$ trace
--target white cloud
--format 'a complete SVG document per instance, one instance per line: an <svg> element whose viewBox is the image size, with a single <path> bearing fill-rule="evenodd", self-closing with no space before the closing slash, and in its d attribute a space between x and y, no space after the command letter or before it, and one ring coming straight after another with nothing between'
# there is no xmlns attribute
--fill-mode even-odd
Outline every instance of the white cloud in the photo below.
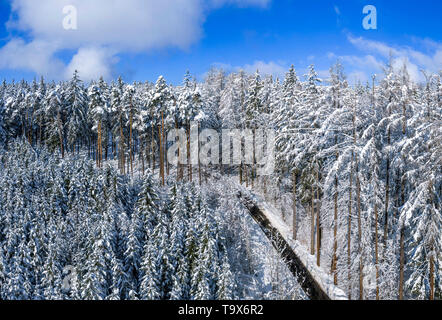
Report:
<svg viewBox="0 0 442 320"><path fill-rule="evenodd" d="M228 73L233 72L238 72L242 70L247 73L252 75L259 71L261 76L266 76L271 75L276 78L284 78L286 73L289 69L289 66L285 62L279 61L278 62L272 61L267 62L258 60L251 64L247 64L240 66L234 66L230 64L217 62L212 64L212 67L218 68L223 70ZM206 77L204 74L202 78Z"/></svg>
<svg viewBox="0 0 442 320"><path fill-rule="evenodd" d="M254 6L263 7L263 8L267 7L271 0L211 0L211 4L216 7L218 7L226 4L235 5L239 7L245 7Z"/></svg>
<svg viewBox="0 0 442 320"><path fill-rule="evenodd" d="M383 57L387 58L391 55L398 55L399 53L397 50L390 46L384 43L365 39L363 37L355 38L351 36L347 36L348 40L359 49L363 51L367 51L376 52L382 55Z"/></svg>
<svg viewBox="0 0 442 320"><path fill-rule="evenodd" d="M163 1L149 0L54 0L13 0L12 7L17 19L10 20L8 25L20 30L27 31L36 38L51 42L55 42L64 48L76 48L82 46L107 46L117 49L139 51L168 46L186 48L200 38L202 32L201 27L204 17L203 7L200 0L167 0ZM72 5L77 8L78 16L78 30L64 30L62 22L64 17L63 8L67 5Z"/></svg>
<svg viewBox="0 0 442 320"><path fill-rule="evenodd" d="M88 48L83 48L79 49L78 53L73 57L70 63L66 68L65 78L70 78L76 69L78 71L81 78L87 80L97 79L101 76L107 79L112 78L112 66L119 61L114 56L107 50L103 48L98 48L90 47Z"/></svg>
<svg viewBox="0 0 442 320"><path fill-rule="evenodd" d="M341 12L338 6L334 5L334 9L336 14L339 16L341 15Z"/></svg>
<svg viewBox="0 0 442 320"><path fill-rule="evenodd" d="M369 81L368 75L365 71L355 70L356 71L352 71L347 77L348 81L351 83L356 83L360 82L360 83L364 84L368 81Z"/></svg>
<svg viewBox="0 0 442 320"><path fill-rule="evenodd" d="M30 70L40 74L54 75L59 74L64 76L70 73L71 69L75 66L87 73L84 66L88 64L92 71L88 75L93 76L99 72L105 72L103 76L110 75L114 55L124 52L147 52L152 49L172 47L186 49L200 39L203 33L202 26L209 10L228 4L243 7L251 6L266 7L270 0L142 0L19 0L13 0L11 5L13 13L7 24L9 29L23 32L32 39L29 44L19 39L14 39L3 47L0 52L10 60L8 64L0 62L0 66L9 68ZM63 25L63 7L70 4L76 7L78 15L78 28L74 30L64 30ZM66 49L77 51L70 63L63 68L54 56L58 52ZM38 47L38 54L32 55L32 61L28 61L19 54L11 55L11 49L15 46L19 53L30 55L31 47Z"/></svg>
<svg viewBox="0 0 442 320"><path fill-rule="evenodd" d="M364 82L370 79L372 74L383 74L383 68L391 57L393 68L398 71L405 65L412 80L420 82L425 80L420 70L424 70L430 72L437 72L442 70L442 44L426 39L420 41L414 40L421 43L428 49L430 53L419 51L407 46L395 46L389 45L383 42L366 39L362 37L357 38L349 35L347 40L361 51L366 53L366 55L360 56L356 55L338 56L333 53L328 53L327 57L331 60L340 59L345 65L350 67L349 81L359 80Z"/></svg>
<svg viewBox="0 0 442 320"><path fill-rule="evenodd" d="M247 72L252 74L259 70L260 74L263 75L271 75L277 77L282 77L287 72L288 68L288 67L284 66L284 64L272 61L267 62L261 61L256 61L252 64L247 64L242 67L236 69L242 69Z"/></svg>
<svg viewBox="0 0 442 320"><path fill-rule="evenodd" d="M32 71L40 75L49 76L56 75L64 66L62 62L53 56L57 49L57 48L54 44L43 41L37 40L26 43L22 38L15 38L10 41L0 49L0 69L22 69Z"/></svg>

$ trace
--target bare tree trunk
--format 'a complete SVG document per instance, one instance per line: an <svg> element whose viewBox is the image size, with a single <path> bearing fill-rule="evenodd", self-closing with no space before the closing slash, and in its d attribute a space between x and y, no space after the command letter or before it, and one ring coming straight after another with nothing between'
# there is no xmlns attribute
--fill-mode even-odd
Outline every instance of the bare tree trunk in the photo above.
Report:
<svg viewBox="0 0 442 320"><path fill-rule="evenodd" d="M359 300L363 300L364 298L364 287L363 282L364 278L363 269L364 268L363 261L363 255L362 232L361 209L361 203L360 192L361 188L360 186L359 171L358 158L356 155L356 173L357 195L357 200L358 222L358 238L359 263Z"/></svg>
<svg viewBox="0 0 442 320"><path fill-rule="evenodd" d="M151 159L149 151L150 141L149 142L148 137L146 133L145 144L146 142L145 147L145 152L144 150L146 157L147 164L146 162L146 164L148 168L151 168Z"/></svg>
<svg viewBox="0 0 442 320"><path fill-rule="evenodd" d="M141 158L142 164L142 174L144 177L145 173L145 167L144 152L145 148L144 150L144 139L142 139L141 142L141 144L139 152Z"/></svg>
<svg viewBox="0 0 442 320"><path fill-rule="evenodd" d="M402 226L400 232L400 267L399 286L399 300L403 300L404 296L404 264L405 260L404 247L404 226Z"/></svg>
<svg viewBox="0 0 442 320"><path fill-rule="evenodd" d="M183 150L181 150L181 144L180 137L178 137L178 148L177 153L178 157L177 168L176 167L177 173L177 179L175 180L179 181L183 179L183 167L181 161L181 152L183 152ZM179 121L175 120L175 126L176 132L178 135L178 122Z"/></svg>
<svg viewBox="0 0 442 320"><path fill-rule="evenodd" d="M152 174L154 174L155 170L155 135L154 124L152 121L152 125L151 130L152 130L151 135L151 147L152 165Z"/></svg>
<svg viewBox="0 0 442 320"><path fill-rule="evenodd" d="M388 231L388 210L389 206L390 188L390 157L388 154L387 156L386 178L385 201L385 214L384 235L384 247L385 251L387 249ZM390 145L390 133L391 135L390 129L388 129L388 145Z"/></svg>
<svg viewBox="0 0 442 320"><path fill-rule="evenodd" d="M120 148L119 152L121 164L121 174L125 174L125 157L124 138L123 127L122 122L123 124L122 115L120 115Z"/></svg>
<svg viewBox="0 0 442 320"><path fill-rule="evenodd" d="M316 236L317 242L316 240L317 256L317 265L320 266L321 250L322 234L321 223L320 218L321 220L320 209L320 202L319 197L320 199L319 180L319 167L317 162L316 165Z"/></svg>
<svg viewBox="0 0 442 320"><path fill-rule="evenodd" d="M57 120L59 132L59 136L60 146L61 150L62 158L64 158L64 146L63 139L62 122L60 113L58 110L57 115Z"/></svg>
<svg viewBox="0 0 442 320"><path fill-rule="evenodd" d="M403 107L403 125L402 130L404 136L406 133L406 102L404 102Z"/></svg>
<svg viewBox="0 0 442 320"><path fill-rule="evenodd" d="M331 273L333 276L334 280L334 284L337 285L338 284L337 265L337 256L338 242L337 238L338 224L338 177L336 172L335 174L335 183L334 206L334 215L333 238L333 253L332 258ZM338 138L336 134L335 136L335 146L337 146L338 140ZM340 152L336 151L336 161L338 161L339 157L339 153Z"/></svg>
<svg viewBox="0 0 442 320"><path fill-rule="evenodd" d="M187 152L188 170L188 181L192 182L192 168L191 159L190 140L190 130L191 130L189 121L187 121Z"/></svg>
<svg viewBox="0 0 442 320"><path fill-rule="evenodd" d="M351 294L352 296L351 289L352 289L351 284L351 241L352 219L352 198L353 176L353 170L354 156L354 152L352 152L351 169L350 173L349 190L349 205L348 226L347 244L348 248L347 256L348 278L348 290L349 298L351 301Z"/></svg>
<svg viewBox="0 0 442 320"><path fill-rule="evenodd" d="M255 136L256 132L254 128L253 133L253 156L251 168L251 186L253 190L254 188L254 182L255 176L254 178L255 163L256 159L255 142Z"/></svg>
<svg viewBox="0 0 442 320"><path fill-rule="evenodd" d="M376 300L380 300L379 280L379 258L378 239L378 210L376 200L375 198L374 214L375 212L375 255L376 275Z"/></svg>
<svg viewBox="0 0 442 320"><path fill-rule="evenodd" d="M385 201L385 215L384 234L384 249L388 248L387 247L388 231L388 211L390 182L390 159L388 155L387 157L387 165L386 182Z"/></svg>
<svg viewBox="0 0 442 320"><path fill-rule="evenodd" d="M41 146L42 144L42 129L43 131L42 127L43 129L42 120L42 116L40 116L39 133L39 142Z"/></svg>
<svg viewBox="0 0 442 320"><path fill-rule="evenodd" d="M399 300L404 300L404 280L405 258L405 248L404 241L405 225L402 225L400 232L400 260L399 283ZM405 139L406 137L406 108L407 102L404 102L403 107L403 125L402 132ZM405 201L405 177L403 176L401 180L401 205L404 205ZM403 156L404 165L406 168L406 160Z"/></svg>
<svg viewBox="0 0 442 320"><path fill-rule="evenodd" d="M163 137L163 148L164 158L166 170L166 175L169 176L170 174L170 168L167 153L167 144L166 129L163 123L163 133L162 131Z"/></svg>
<svg viewBox="0 0 442 320"><path fill-rule="evenodd" d="M108 159L108 153L109 137L109 131L107 127L106 131L105 144L105 160L107 163Z"/></svg>
<svg viewBox="0 0 442 320"><path fill-rule="evenodd" d="M310 245L311 249L311 255L314 255L315 253L314 232L315 234L315 221L314 202L314 191L313 182L311 185L311 241Z"/></svg>
<svg viewBox="0 0 442 320"><path fill-rule="evenodd" d="M430 257L430 280L429 278L430 283L430 287L429 300L434 300L435 283L434 278L434 258L432 254Z"/></svg>
<svg viewBox="0 0 442 320"><path fill-rule="evenodd" d="M98 160L98 167L101 168L102 156L102 124L101 120L99 120L98 127L97 148L98 156L97 158Z"/></svg>
<svg viewBox="0 0 442 320"><path fill-rule="evenodd" d="M430 276L429 274L430 289L429 300L434 300L435 290L435 282L434 257L435 253L434 242L432 242L430 248L430 262L429 260L430 268ZM433 193L432 188L433 190L433 181L434 180L430 179L429 186L430 199L430 203L432 206L434 202ZM432 213L434 214L438 214L437 211Z"/></svg>
<svg viewBox="0 0 442 320"><path fill-rule="evenodd" d="M334 218L333 239L333 254L332 261L331 274L333 275L334 279L334 284L338 286L337 267L337 251L338 243L337 239L338 223L338 178L336 173L335 178L335 184L334 205Z"/></svg>
<svg viewBox="0 0 442 320"><path fill-rule="evenodd" d="M130 121L129 136L129 149L130 155L129 153L130 161L131 175L133 175L133 118L132 105L131 107L130 116L129 123Z"/></svg>
<svg viewBox="0 0 442 320"><path fill-rule="evenodd" d="M200 187L202 184L202 175L201 170L200 153L200 144L199 135L200 127L200 123L198 123L198 167L199 183Z"/></svg>
<svg viewBox="0 0 442 320"><path fill-rule="evenodd" d="M114 135L112 132L111 139L111 148L112 160L116 159L115 158L115 151L116 147L114 143Z"/></svg>
<svg viewBox="0 0 442 320"><path fill-rule="evenodd" d="M164 118L164 115L162 110L161 112L161 126L159 126L159 132L160 146L159 150L160 160L160 178L163 186L165 186L165 181L164 162L163 142Z"/></svg>
<svg viewBox="0 0 442 320"><path fill-rule="evenodd" d="M293 186L293 239L296 240L297 240L297 200L296 194L297 182L297 174L296 169L295 169L292 174Z"/></svg>
<svg viewBox="0 0 442 320"><path fill-rule="evenodd" d="M247 164L245 164L244 169L244 177L245 179L247 189L249 185L248 172L248 168Z"/></svg>

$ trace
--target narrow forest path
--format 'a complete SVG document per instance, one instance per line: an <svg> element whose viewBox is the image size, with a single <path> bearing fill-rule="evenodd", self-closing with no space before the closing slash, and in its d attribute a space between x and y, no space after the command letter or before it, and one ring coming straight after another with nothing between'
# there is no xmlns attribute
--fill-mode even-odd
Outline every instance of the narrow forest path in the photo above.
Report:
<svg viewBox="0 0 442 320"><path fill-rule="evenodd" d="M248 190L243 189L238 192L238 196L246 207L255 221L256 221L288 267L308 297L313 300L346 300L348 299L343 290L334 285L333 280L325 271L316 265L315 260L299 242L290 239L290 230L283 222L278 220L278 216L274 214L276 209L261 200L258 196L253 194Z"/></svg>

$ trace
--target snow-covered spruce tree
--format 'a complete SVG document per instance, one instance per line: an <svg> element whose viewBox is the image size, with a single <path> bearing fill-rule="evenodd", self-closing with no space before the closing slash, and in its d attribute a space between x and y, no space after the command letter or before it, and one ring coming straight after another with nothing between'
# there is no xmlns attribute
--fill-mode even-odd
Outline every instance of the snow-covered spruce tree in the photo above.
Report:
<svg viewBox="0 0 442 320"><path fill-rule="evenodd" d="M113 83L111 88L110 103L110 110L111 114L110 116L112 124L112 133L115 138L113 149L114 151L118 150L119 168L121 173L124 174L125 172L125 158L126 146L125 137L126 129L124 117L123 100L123 96L125 84L120 76L117 83Z"/></svg>
<svg viewBox="0 0 442 320"><path fill-rule="evenodd" d="M148 82L136 87L136 91L132 100L132 102L136 105L135 110L137 111L134 116L133 121L133 129L137 136L138 143L134 143L138 146L139 159L141 160L142 172L143 177L146 171L146 164L148 168L150 168L151 158L151 153L149 150L151 143L150 144L152 130L151 125L152 125L150 117L149 107L152 96L151 84Z"/></svg>
<svg viewBox="0 0 442 320"><path fill-rule="evenodd" d="M81 80L80 79L77 71L75 71L71 80L70 80L64 93L67 111L70 115L67 124L66 122L67 134L66 138L68 145L73 153L77 147L77 151L79 150L81 145L85 144L88 135L87 108L87 97Z"/></svg>
<svg viewBox="0 0 442 320"><path fill-rule="evenodd" d="M103 235L99 228L96 233L91 235L91 247L89 247L89 253L86 266L86 273L85 273L81 284L82 290L81 295L83 299L90 300L102 300L107 297L106 268Z"/></svg>
<svg viewBox="0 0 442 320"><path fill-rule="evenodd" d="M198 224L198 229L200 234L196 262L192 267L191 292L191 298L198 300L214 300L216 293L216 267L218 263L218 257L216 237L212 232L216 231L214 224L211 222L207 211L209 210L205 202L197 203L196 204L200 211L198 219L194 222ZM198 199L195 201L199 202L201 200Z"/></svg>
<svg viewBox="0 0 442 320"><path fill-rule="evenodd" d="M159 121L158 122L159 150L160 168L160 177L163 187L165 184L165 141L165 120L167 116L167 108L170 101L170 91L168 86L164 78L161 75L156 82L154 94L151 103L152 112L156 117Z"/></svg>
<svg viewBox="0 0 442 320"><path fill-rule="evenodd" d="M188 71L184 77L183 86L179 95L176 108L177 123L174 123L174 120L170 119L167 123L169 128L178 125L178 127L185 129L187 138L186 145L186 150L179 150L185 153L186 157L188 175L187 180L191 182L193 179L193 170L191 160L191 153L196 151L191 149L190 138L191 122L195 121L199 123L206 117L202 111L202 100L201 93L195 81L191 77L190 73ZM183 179L183 167L180 165L178 179Z"/></svg>
<svg viewBox="0 0 442 320"><path fill-rule="evenodd" d="M48 146L52 151L59 147L61 155L64 157L65 143L65 113L64 104L62 100L62 86L57 86L49 91L46 97L46 113L45 117L47 121L46 127L46 141Z"/></svg>
<svg viewBox="0 0 442 320"><path fill-rule="evenodd" d="M404 245L409 249L406 251L409 258L408 271L410 275L406 284L406 288L410 297L416 297L420 299L429 299L440 298L441 294L440 278L442 241L440 231L442 227L440 202L441 203L441 142L442 136L436 122L441 118L435 113L429 117L427 106L423 103L409 123L410 130L414 131L414 135L403 143L403 152L408 155L408 163L407 182L411 184L410 193L407 201L401 209L400 222L410 236Z"/></svg>
<svg viewBox="0 0 442 320"><path fill-rule="evenodd" d="M124 118L126 122L126 126L128 129L128 139L127 143L129 152L130 172L133 176L134 158L134 125L133 127L134 122L134 118L138 117L138 111L136 108L135 101L134 101L136 90L134 85L129 85L125 87L122 98L123 110Z"/></svg>
<svg viewBox="0 0 442 320"><path fill-rule="evenodd" d="M166 212L160 210L157 215L158 219L157 223L148 237L148 240L145 245L141 268L143 275L141 279L140 291L142 299L154 300L163 299L167 299L170 297L171 277L171 272L173 267L171 263L172 258L170 255L170 242L168 226L169 219Z"/></svg>
<svg viewBox="0 0 442 320"><path fill-rule="evenodd" d="M164 165L163 174L168 175L165 135L166 130L187 125L190 120L199 120L202 128L237 128L260 124L269 125L277 131L277 173L265 180L254 179L254 191L274 201L286 223L294 226L293 236L316 255L317 263L331 272L339 286L347 288L352 298L379 299L440 298L440 227L437 219L440 215L440 109L442 105L441 75L424 72L426 82L422 84L412 82L405 67L397 68L397 60L392 60L373 84L348 86L339 63L332 67L331 78L320 84L312 66L305 81L299 81L292 67L283 85L269 77L261 80L244 72L226 74L220 70L211 70L203 83L198 83L187 73L185 83L178 87L166 85L170 97L163 107L154 101L156 90L151 83L125 85L122 80L109 85L102 79L84 87L76 74L69 82L20 81L0 84L0 104L4 109L3 126L6 138L0 137L5 149L0 151L0 181L3 192L0 196L0 240L3 251L3 283L11 283L11 297L46 298L44 284L56 282L43 280L48 254L52 249L58 278L63 279L66 265L76 266L78 277L69 291L57 289L61 298L80 299L93 242L93 229L100 225L103 241L105 291L101 296L107 299L123 299L140 297L139 288L145 241L139 232L138 244L134 235L144 227L144 221L137 218L137 208L142 192L142 179L117 174L108 168L97 170L92 159L99 159L93 150L98 134L91 131L93 124L78 113L82 94L98 86L104 101L110 100L109 116L102 118L102 158L106 159L108 140L114 158L118 155L121 173L129 173L131 160L136 173L136 153L145 174L145 159L154 170L159 159ZM169 265L160 276L169 282L161 291L164 298L184 296L190 298L191 269L199 262L199 240L208 221L200 217L202 203L206 201L212 215L227 218L215 222L223 227L218 243L225 234L227 247L237 247L237 252L226 251L236 287L234 297L286 297L290 286L280 285L284 272L275 258L267 260L254 253L267 246L253 238L255 230L241 202L222 200L227 180L217 179L219 186L203 191L208 197L198 195L200 190L191 185L178 186L177 196L159 189L159 209L153 210L154 228L162 218L169 234L168 242L170 249L161 254L161 263ZM251 168L223 167L223 175L239 176L240 181L250 183ZM274 292L261 285L257 275L262 269L271 270ZM218 275L226 258L222 244L217 247L218 263L211 266ZM207 277L211 294L218 294L220 279ZM156 254L164 239L157 238L152 250ZM181 220L171 214L175 211L183 213ZM2 295L8 297L7 289L3 284ZM252 111L257 100L260 112ZM158 153L157 143L161 140L162 152ZM128 270L136 270L138 276L129 275ZM71 155L73 146L79 154ZM68 155L63 160L57 153ZM174 272L181 267L178 278ZM289 222L287 212L294 217ZM53 228L56 236L49 236ZM13 273L20 269L20 277ZM132 259L137 250L138 258Z"/></svg>
<svg viewBox="0 0 442 320"><path fill-rule="evenodd" d="M103 102L105 112L104 116L102 120L102 143L104 150L104 155L102 155L107 162L109 155L109 139L112 135L112 113L110 105L110 89L103 77L100 77L98 84L101 93L101 97L104 103Z"/></svg>
<svg viewBox="0 0 442 320"><path fill-rule="evenodd" d="M5 147L6 141L6 133L4 119L5 110L4 106L4 102L2 98L0 96L0 148L1 148Z"/></svg>
<svg viewBox="0 0 442 320"><path fill-rule="evenodd" d="M172 262L174 272L172 274L173 281L170 296L171 300L183 300L190 298L190 266L186 248L186 229L189 223L189 217L183 195L183 186L180 184L174 184L170 190L171 200L170 198L172 220L171 249L175 254L175 258Z"/></svg>
<svg viewBox="0 0 442 320"><path fill-rule="evenodd" d="M88 118L91 123L93 132L97 134L96 141L96 152L95 156L97 165L99 168L102 167L103 154L102 150L103 142L103 125L107 118L107 107L106 103L99 86L95 84L89 87L88 92L89 103Z"/></svg>

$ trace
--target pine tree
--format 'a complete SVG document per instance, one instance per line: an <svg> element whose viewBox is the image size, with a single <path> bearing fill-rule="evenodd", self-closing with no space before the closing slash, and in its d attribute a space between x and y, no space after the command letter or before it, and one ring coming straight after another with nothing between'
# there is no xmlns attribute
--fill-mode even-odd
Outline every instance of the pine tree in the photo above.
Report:
<svg viewBox="0 0 442 320"><path fill-rule="evenodd" d="M103 98L100 87L97 85L93 85L88 89L89 105L89 119L93 125L92 130L97 133L97 141L96 158L96 162L98 167L102 167L102 162L103 156L102 149L103 141L102 137L103 131L103 124L107 117L107 112L104 98Z"/></svg>
<svg viewBox="0 0 442 320"><path fill-rule="evenodd" d="M75 147L79 144L83 144L87 137L88 132L87 119L87 97L77 71L75 71L73 77L69 82L65 94L65 103L70 116L66 125L67 129L67 137L66 135L67 142L73 152L75 151Z"/></svg>

